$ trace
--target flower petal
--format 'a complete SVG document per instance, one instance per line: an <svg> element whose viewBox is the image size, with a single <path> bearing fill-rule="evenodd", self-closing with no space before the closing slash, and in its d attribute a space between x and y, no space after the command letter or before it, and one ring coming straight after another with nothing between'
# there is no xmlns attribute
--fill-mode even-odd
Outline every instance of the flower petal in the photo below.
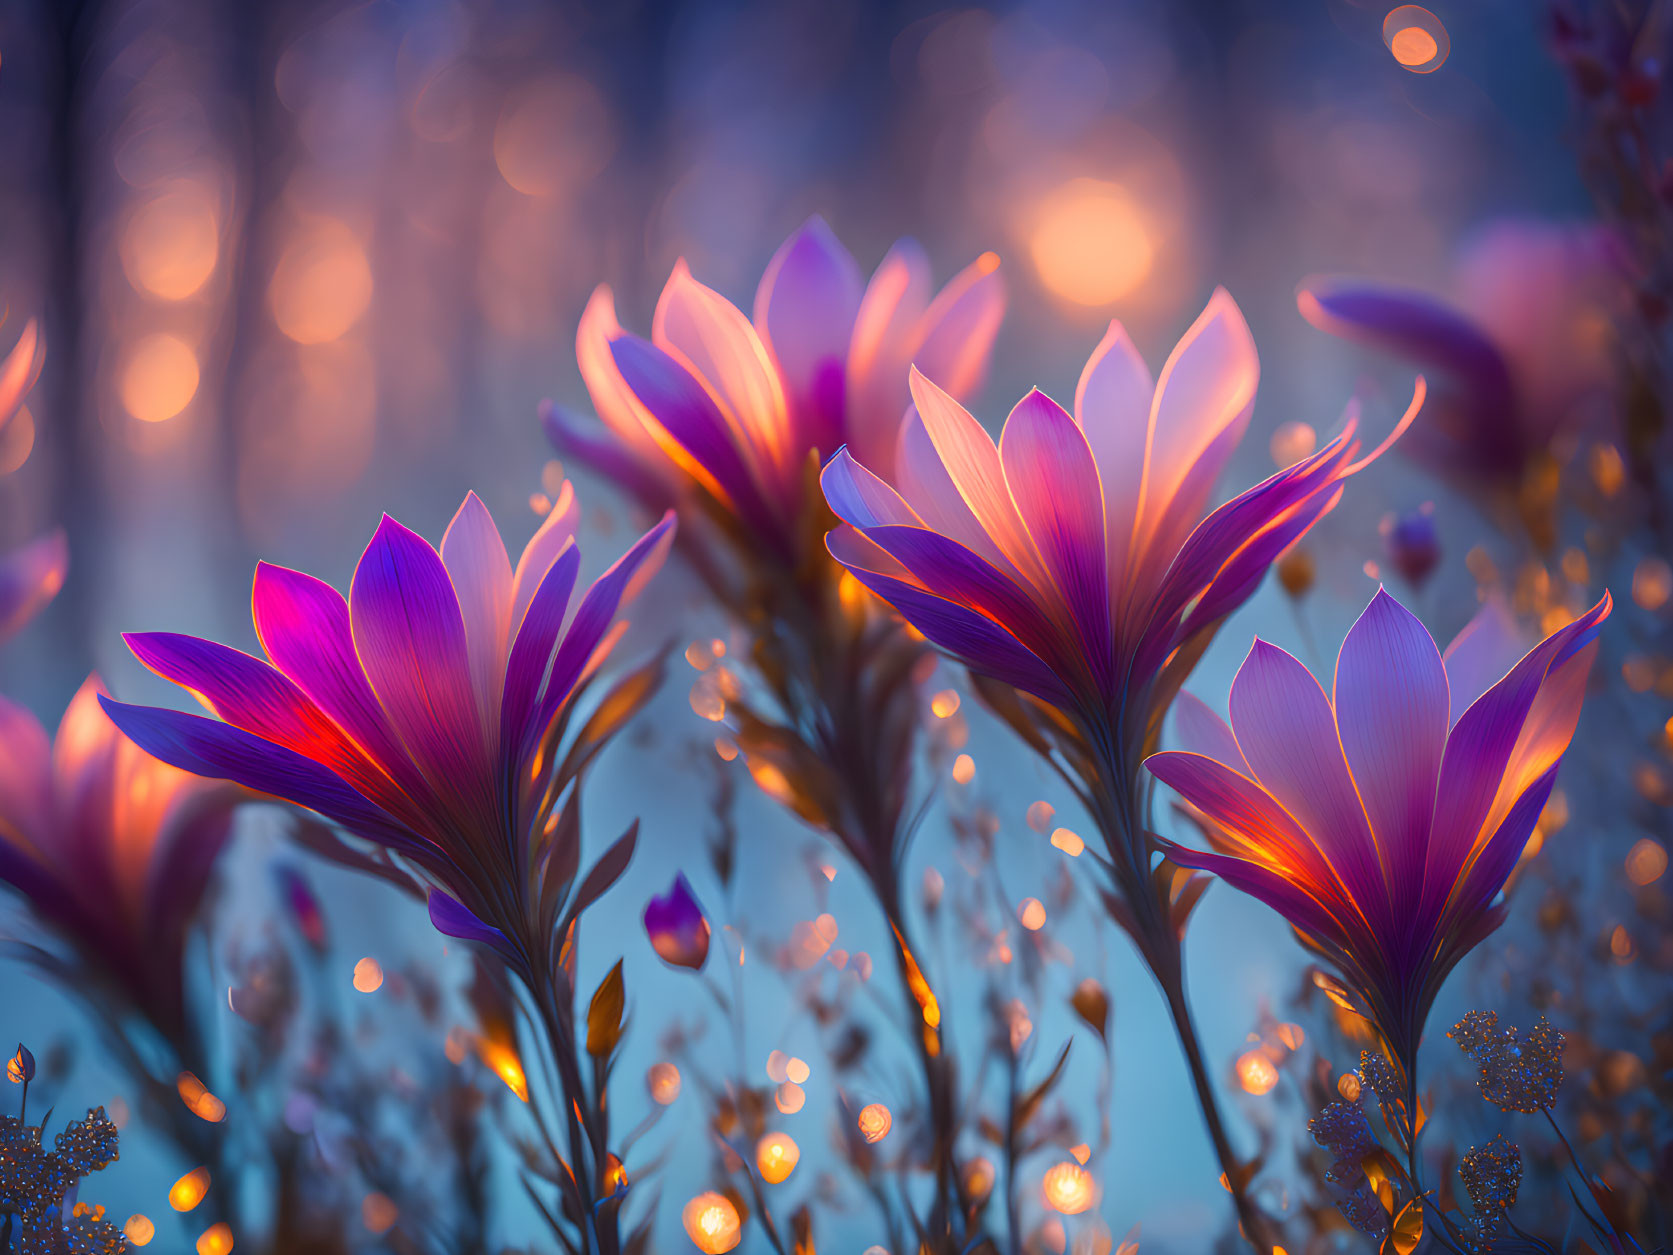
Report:
<svg viewBox="0 0 1673 1255"><path fill-rule="evenodd" d="M432 887L427 896L427 910L433 926L444 935L457 939L486 945L507 958L516 961L516 952L502 931L483 922L478 916L449 894Z"/></svg>
<svg viewBox="0 0 1673 1255"><path fill-rule="evenodd" d="M1175 739L1180 750L1205 756L1223 764L1244 776L1252 776L1229 725L1206 703L1189 692L1181 691L1172 706Z"/></svg>
<svg viewBox="0 0 1673 1255"><path fill-rule="evenodd" d="M1432 638L1418 619L1380 588L1342 643L1336 665L1333 702L1342 748L1379 846L1393 875L1395 903L1414 904L1420 895L1438 778L1447 737L1448 697L1446 670Z"/></svg>
<svg viewBox="0 0 1673 1255"><path fill-rule="evenodd" d="M10 638L50 601L62 587L68 568L68 548L66 536L61 530L55 530L0 557L0 642Z"/></svg>
<svg viewBox="0 0 1673 1255"><path fill-rule="evenodd" d="M1314 841L1359 909L1371 924L1391 924L1393 916L1380 855L1343 754L1330 704L1321 686L1302 663L1281 649L1258 639L1236 675L1230 693L1230 722L1245 757L1260 782Z"/></svg>
<svg viewBox="0 0 1673 1255"><path fill-rule="evenodd" d="M1478 699L1528 652L1529 643L1523 636L1501 595L1496 593L1489 596L1472 618L1447 647L1443 655L1449 683L1450 697L1449 728Z"/></svg>
<svg viewBox="0 0 1673 1255"><path fill-rule="evenodd" d="M45 356L39 351L40 341L37 322L31 318L25 325L14 347L0 363L0 430L4 429L22 405L23 399L38 378Z"/></svg>
<svg viewBox="0 0 1673 1255"><path fill-rule="evenodd" d="M51 747L45 730L32 713L22 706L0 697L0 846L20 843L44 856L51 854L46 848L51 818Z"/></svg>
<svg viewBox="0 0 1673 1255"><path fill-rule="evenodd" d="M1069 617L1065 632L1079 639L1082 655L1104 697L1111 696L1110 607L1104 546L1104 504L1097 466L1082 431L1062 408L1036 388L1011 411L1001 436L1000 457L1011 496Z"/></svg>
<svg viewBox="0 0 1673 1255"><path fill-rule="evenodd" d="M497 830L497 788L489 769L490 757L473 692L465 628L458 601L439 554L417 534L386 515L355 569L350 596L350 625L357 657L396 734L464 832L482 834Z"/></svg>
<svg viewBox="0 0 1673 1255"><path fill-rule="evenodd" d="M1119 322L1114 321L1088 360L1077 385L1074 414L1090 445L1103 487L1108 551L1108 578L1112 597L1120 598L1125 587L1142 479L1154 385L1151 373Z"/></svg>
<svg viewBox="0 0 1673 1255"><path fill-rule="evenodd" d="M473 688L486 732L497 729L500 697L511 623L512 572L503 540L484 503L471 491L450 522L441 545L442 562L458 598L466 634Z"/></svg>
<svg viewBox="0 0 1673 1255"><path fill-rule="evenodd" d="M763 275L755 298L754 325L777 365L801 434L799 444L818 449L827 457L843 442L846 359L862 294L862 279L858 266L822 218L815 215L778 248Z"/></svg>
<svg viewBox="0 0 1673 1255"><path fill-rule="evenodd" d="M855 461L846 446L837 452L821 473L820 483L828 504L838 517L860 529L889 524L923 527L923 521L892 488Z"/></svg>
<svg viewBox="0 0 1673 1255"><path fill-rule="evenodd" d="M902 497L916 514L932 529L957 541L1012 577L1020 579L1020 574L978 520L949 474L916 409L913 405L908 409L899 431L894 480Z"/></svg>
<svg viewBox="0 0 1673 1255"><path fill-rule="evenodd" d="M930 265L920 246L909 239L896 242L874 273L865 290L854 325L847 361L846 392L848 415L846 438L859 461L886 477L891 477L896 427L910 400L906 384L919 322L931 299Z"/></svg>
<svg viewBox="0 0 1673 1255"><path fill-rule="evenodd" d="M500 745L513 756L521 752L530 714L536 709L579 572L581 554L572 541L551 565L522 618L505 672L501 711Z"/></svg>
<svg viewBox="0 0 1673 1255"><path fill-rule="evenodd" d="M1004 316L1006 293L997 254L984 253L954 277L931 302L920 322L912 360L917 369L951 396L962 398L975 392L983 381L992 345Z"/></svg>
<svg viewBox="0 0 1673 1255"><path fill-rule="evenodd" d="M565 480L552 507L519 557L511 583L511 610L506 641L515 639L533 596L560 554L574 541L579 520L579 509L572 484Z"/></svg>

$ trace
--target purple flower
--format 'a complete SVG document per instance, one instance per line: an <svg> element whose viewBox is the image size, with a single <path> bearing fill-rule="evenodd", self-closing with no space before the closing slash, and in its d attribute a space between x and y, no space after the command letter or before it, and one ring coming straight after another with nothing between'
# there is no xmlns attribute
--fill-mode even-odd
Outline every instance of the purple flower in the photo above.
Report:
<svg viewBox="0 0 1673 1255"><path fill-rule="evenodd" d="M1203 815L1210 852L1168 845L1169 857L1179 865L1209 871L1281 912L1309 947L1333 963L1358 995L1408 1075L1428 1010L1442 982L1459 960L1503 921L1504 907L1495 901L1529 840L1576 726L1609 597L1532 649L1497 682L1498 608L1487 607L1443 655L1419 620L1380 590L1342 643L1330 695L1289 653L1258 640L1232 683L1229 726L1199 702L1182 700L1177 728L1185 749L1152 755L1145 765Z"/></svg>
<svg viewBox="0 0 1673 1255"><path fill-rule="evenodd" d="M678 873L665 896L652 896L644 910L644 926L653 948L661 959L668 965L700 970L706 961L710 940L710 926L685 877Z"/></svg>
<svg viewBox="0 0 1673 1255"><path fill-rule="evenodd" d="M180 1042L185 1013L183 970L186 940L243 792L197 778L153 758L123 736L99 706L105 691L96 676L88 678L69 705L53 742L30 712L0 698L0 878L23 894L34 914L72 947L98 984L114 991L174 1042Z"/></svg>
<svg viewBox="0 0 1673 1255"><path fill-rule="evenodd" d="M1436 400L1407 442L1409 452L1445 477L1513 488L1560 431L1590 422L1613 377L1611 327L1627 296L1618 244L1607 230L1502 220L1491 225L1468 244L1457 265L1454 302L1388 283L1332 277L1308 282L1297 295L1301 314L1321 330L1397 353L1433 375Z"/></svg>
<svg viewBox="0 0 1673 1255"><path fill-rule="evenodd" d="M1385 526L1384 538L1387 555L1391 564L1414 589L1421 589L1440 562L1441 549L1436 529L1432 504L1401 516L1391 516Z"/></svg>
<svg viewBox="0 0 1673 1255"><path fill-rule="evenodd" d="M556 408L546 412L547 430L560 452L592 465L649 504L690 503L695 494L747 529L752 541L786 554L793 553L803 519L810 458L821 463L844 444L887 467L905 408L908 365L915 363L954 395L966 395L980 384L1005 303L996 256L984 253L932 299L928 261L910 240L897 243L866 284L855 262L823 221L815 216L780 247L761 278L752 319L677 264L658 301L649 342L624 333L616 320L612 293L602 285L594 294L578 326L577 357L593 404L614 440L588 433Z"/></svg>
<svg viewBox="0 0 1673 1255"><path fill-rule="evenodd" d="M252 612L267 661L200 639L166 633L130 634L126 641L147 667L193 692L219 719L105 702L116 724L157 757L199 775L226 778L301 805L402 856L431 876L430 919L445 934L491 945L522 974L549 972L555 962L561 909L575 878L578 837L550 821L570 764L557 765L555 739L573 698L619 636L616 611L656 566L675 524L666 516L573 603L581 557L572 537L577 513L568 488L513 567L490 515L473 493L465 499L437 549L386 515L355 570L349 597L300 572L262 563L255 577Z"/></svg>

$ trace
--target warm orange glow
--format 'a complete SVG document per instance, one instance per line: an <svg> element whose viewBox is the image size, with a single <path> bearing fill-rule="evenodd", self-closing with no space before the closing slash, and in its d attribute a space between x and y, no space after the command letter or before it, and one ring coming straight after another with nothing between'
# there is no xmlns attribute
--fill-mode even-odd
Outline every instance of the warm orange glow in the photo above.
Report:
<svg viewBox="0 0 1673 1255"><path fill-rule="evenodd" d="M1625 467L1622 453L1612 445L1600 444L1592 447L1589 456L1589 464L1593 480L1599 491L1606 496L1612 496L1620 490L1625 480Z"/></svg>
<svg viewBox="0 0 1673 1255"><path fill-rule="evenodd" d="M775 1094L775 1104L780 1112L786 1114L794 1114L800 1111L805 1103L805 1092L799 1084L787 1081L777 1087Z"/></svg>
<svg viewBox="0 0 1673 1255"><path fill-rule="evenodd" d="M1651 556L1641 560L1633 571L1632 594L1634 602L1644 610L1659 610L1673 594L1673 570L1666 561L1659 557Z"/></svg>
<svg viewBox="0 0 1673 1255"><path fill-rule="evenodd" d="M1085 845L1084 840L1072 831L1066 828L1059 827L1053 830L1050 839L1052 845L1071 857L1077 857L1084 851Z"/></svg>
<svg viewBox="0 0 1673 1255"><path fill-rule="evenodd" d="M1314 428L1308 423L1297 421L1286 421L1275 430L1269 442L1269 450L1274 464L1281 469L1285 469L1311 455L1317 447L1317 436Z"/></svg>
<svg viewBox="0 0 1673 1255"><path fill-rule="evenodd" d="M367 1194L362 1200L361 1211L363 1224L368 1231L376 1235L381 1235L394 1226L399 1214L398 1206L387 1195L377 1192Z"/></svg>
<svg viewBox="0 0 1673 1255"><path fill-rule="evenodd" d="M197 1240L195 1249L198 1255L226 1255L234 1249L234 1239L229 1225L223 1222L212 1226L201 1234Z"/></svg>
<svg viewBox="0 0 1673 1255"><path fill-rule="evenodd" d="M1025 817L1028 826L1033 830L1042 834L1051 829L1051 822L1055 815L1055 808L1049 803L1043 800L1037 800L1028 807Z"/></svg>
<svg viewBox="0 0 1673 1255"><path fill-rule="evenodd" d="M888 1107L881 1103L871 1103L864 1107L859 1115L857 1124L861 1135L868 1144L874 1144L884 1138L889 1132L892 1126L892 1116Z"/></svg>
<svg viewBox="0 0 1673 1255"><path fill-rule="evenodd" d="M799 1057L791 1057L785 1065L785 1074L788 1081L799 1085L807 1082L811 1073L810 1065L804 1060Z"/></svg>
<svg viewBox="0 0 1673 1255"><path fill-rule="evenodd" d="M0 425L0 475L9 474L19 469L28 459L34 447L36 436L36 424L28 406L20 406L10 420Z"/></svg>
<svg viewBox="0 0 1673 1255"><path fill-rule="evenodd" d="M219 257L219 214L216 199L208 187L182 182L140 205L129 218L120 240L120 254L125 274L136 290L166 301L181 301L196 294L214 273Z"/></svg>
<svg viewBox="0 0 1673 1255"><path fill-rule="evenodd" d="M178 415L193 400L200 382L199 364L191 346L176 335L157 333L141 338L129 351L120 377L120 397L128 413L140 421L161 422Z"/></svg>
<svg viewBox="0 0 1673 1255"><path fill-rule="evenodd" d="M992 1191L996 1178L994 1166L987 1158L979 1156L964 1162L961 1172L965 1193L974 1201L980 1201L986 1198Z"/></svg>
<svg viewBox="0 0 1673 1255"><path fill-rule="evenodd" d="M1083 1143L1070 1147L1070 1153L1077 1163L1083 1166L1088 1162L1092 1150L1088 1144Z"/></svg>
<svg viewBox="0 0 1673 1255"><path fill-rule="evenodd" d="M1088 1210L1095 1203L1096 1188L1091 1174L1079 1164L1071 1161L1064 1161L1047 1170L1042 1179L1042 1193L1045 1203L1054 1210L1067 1215L1079 1214Z"/></svg>
<svg viewBox="0 0 1673 1255"><path fill-rule="evenodd" d="M682 1221L687 1234L696 1247L707 1255L721 1255L737 1246L741 1238L741 1221L736 1207L723 1195L711 1191L697 1195L687 1203L682 1213Z"/></svg>
<svg viewBox="0 0 1673 1255"><path fill-rule="evenodd" d="M678 1067L670 1062L662 1061L652 1065L647 1074L647 1090L653 1101L662 1106L667 1106L675 1102L681 1093L682 1081Z"/></svg>
<svg viewBox="0 0 1673 1255"><path fill-rule="evenodd" d="M1625 864L1628 877L1635 885L1646 886L1656 881L1666 872L1668 864L1668 851L1658 842L1650 838L1642 838L1632 847L1627 856Z"/></svg>
<svg viewBox="0 0 1673 1255"><path fill-rule="evenodd" d="M384 981L384 974L381 966L375 958L368 956L357 961L353 973L353 987L359 992L369 994L380 989Z"/></svg>
<svg viewBox="0 0 1673 1255"><path fill-rule="evenodd" d="M494 161L503 178L514 189L529 196L552 196L598 175L614 151L614 140L607 105L595 87L584 79L571 75L554 75L522 88L509 101L496 124L493 140Z"/></svg>
<svg viewBox="0 0 1673 1255"><path fill-rule="evenodd" d="M483 1038L478 1040L476 1044L479 1057L522 1102L528 1102L528 1086L525 1072L516 1051L504 1043Z"/></svg>
<svg viewBox="0 0 1673 1255"><path fill-rule="evenodd" d="M155 1225L145 1214L134 1214L128 1218L123 1227L123 1234L132 1246L141 1247L148 1245L155 1235Z"/></svg>
<svg viewBox="0 0 1673 1255"><path fill-rule="evenodd" d="M1270 1092L1277 1084L1279 1078L1277 1070L1266 1054L1258 1050L1253 1050L1243 1054L1237 1061L1236 1070L1241 1086L1246 1092L1256 1095L1263 1095Z"/></svg>
<svg viewBox="0 0 1673 1255"><path fill-rule="evenodd" d="M1144 220L1126 191L1117 184L1080 177L1057 188L1042 205L1030 238L1030 254L1043 284L1056 295L1078 305L1101 306L1117 301L1137 288L1150 274L1155 254Z"/></svg>
<svg viewBox="0 0 1673 1255"><path fill-rule="evenodd" d="M373 290L373 278L365 250L348 226L336 221L315 227L295 239L283 252L274 270L268 293L270 309L281 333L300 344L321 344L340 338L360 320L370 306Z"/></svg>
<svg viewBox="0 0 1673 1255"><path fill-rule="evenodd" d="M780 1184L789 1177L799 1162L800 1154L799 1146L787 1133L775 1132L762 1137L756 1147L756 1164L761 1177L770 1184Z"/></svg>
<svg viewBox="0 0 1673 1255"><path fill-rule="evenodd" d="M968 754L959 754L955 759L952 771L953 780L961 785L970 783L975 777L975 764L973 758Z"/></svg>
<svg viewBox="0 0 1673 1255"><path fill-rule="evenodd" d="M1407 4L1393 9L1384 19L1382 33L1385 42L1398 64L1416 73L1428 73L1440 68L1450 53L1450 39L1444 25L1436 15L1421 6Z"/></svg>
<svg viewBox="0 0 1673 1255"><path fill-rule="evenodd" d="M1029 931L1038 931L1046 924L1047 915L1044 905L1036 898L1029 897L1019 904L1017 915L1022 926Z"/></svg>
<svg viewBox="0 0 1673 1255"><path fill-rule="evenodd" d="M1616 961L1623 964L1631 961L1635 952L1634 942L1624 926L1618 925L1613 930L1610 937L1610 949Z"/></svg>
<svg viewBox="0 0 1673 1255"><path fill-rule="evenodd" d="M225 1103L208 1090L194 1074L186 1070L177 1077L177 1091L183 1103L193 1114L209 1123L217 1123L224 1119L226 1112Z"/></svg>
<svg viewBox="0 0 1673 1255"><path fill-rule="evenodd" d="M938 718L949 718L959 710L961 702L960 695L955 691L950 689L939 692L932 697L931 704L932 713Z"/></svg>
<svg viewBox="0 0 1673 1255"><path fill-rule="evenodd" d="M169 1193L169 1204L177 1211L184 1212L192 1210L203 1200L210 1186L211 1176L207 1167L200 1166L179 1178L171 1187Z"/></svg>
<svg viewBox="0 0 1673 1255"><path fill-rule="evenodd" d="M1362 1084L1357 1072L1346 1072L1339 1077L1336 1086L1338 1093L1343 1100L1351 1103L1358 1101L1362 1090Z"/></svg>

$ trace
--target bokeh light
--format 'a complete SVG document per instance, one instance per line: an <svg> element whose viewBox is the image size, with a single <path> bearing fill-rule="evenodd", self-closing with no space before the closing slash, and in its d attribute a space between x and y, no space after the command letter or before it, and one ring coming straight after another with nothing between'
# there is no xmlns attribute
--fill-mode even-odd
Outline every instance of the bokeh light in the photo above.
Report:
<svg viewBox="0 0 1673 1255"><path fill-rule="evenodd" d="M682 1214L682 1221L687 1234L693 1243L705 1255L721 1255L737 1246L741 1238L741 1221L736 1206L723 1195L712 1191L698 1194L686 1204Z"/></svg>
<svg viewBox="0 0 1673 1255"><path fill-rule="evenodd" d="M342 222L325 222L306 228L286 247L274 269L268 293L273 319L283 334L300 344L320 344L335 340L347 333L367 312L373 296L373 277L367 254L360 240Z"/></svg>
<svg viewBox="0 0 1673 1255"><path fill-rule="evenodd" d="M1439 68L1446 60L1450 52L1450 38L1445 26L1435 14L1422 6L1409 4L1399 6L1388 13L1382 25L1383 40L1400 66L1416 73L1429 73Z"/></svg>
<svg viewBox="0 0 1673 1255"><path fill-rule="evenodd" d="M131 213L120 240L120 253L124 270L136 290L164 301L182 301L198 293L214 274L220 254L219 211L215 194L203 184L182 181L141 202Z"/></svg>
<svg viewBox="0 0 1673 1255"><path fill-rule="evenodd" d="M123 405L131 416L142 422L157 423L176 417L191 403L199 387L200 376L198 359L191 345L176 335L156 332L139 339L129 350L120 376L120 394Z"/></svg>
<svg viewBox="0 0 1673 1255"><path fill-rule="evenodd" d="M1132 293L1151 272L1154 249L1143 217L1127 192L1117 184L1079 177L1059 187L1041 204L1028 248L1042 283L1054 294L1077 305L1104 307Z"/></svg>

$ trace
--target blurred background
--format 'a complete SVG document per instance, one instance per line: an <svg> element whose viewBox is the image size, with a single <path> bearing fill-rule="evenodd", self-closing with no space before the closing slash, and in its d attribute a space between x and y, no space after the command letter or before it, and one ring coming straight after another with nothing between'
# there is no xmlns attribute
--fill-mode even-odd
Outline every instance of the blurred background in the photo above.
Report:
<svg viewBox="0 0 1673 1255"><path fill-rule="evenodd" d="M1503 218L1578 223L1593 213L1574 150L1570 88L1550 49L1547 8L1524 0L1436 2L1404 43L1386 37L1387 0L1042 0L963 7L836 0L570 3L527 0L0 0L0 343L38 316L47 348L44 375L0 443L0 549L62 525L73 555L63 592L0 656L0 688L51 725L91 669L128 700L175 701L121 646L123 629L187 631L253 650L246 591L258 558L306 570L342 586L383 510L435 540L467 489L483 496L516 552L561 480L535 415L542 398L586 409L573 351L576 319L595 284L612 284L624 324L642 331L674 260L746 308L772 249L809 214L822 213L868 271L899 235L923 241L942 279L986 249L1000 254L1012 298L978 414L991 427L1035 383L1063 401L1112 316L1157 367L1217 284L1228 287L1252 324L1264 371L1253 426L1222 490L1270 473L1269 438L1286 422L1329 431L1356 389L1379 436L1402 409L1411 374L1313 329L1297 314L1296 286L1318 272L1366 274L1460 296L1460 259ZM710 728L693 715L677 674L633 742L623 744L592 780L588 841L596 850L638 814L645 832L635 869L617 890L619 936L595 936L583 961L597 972L625 953L632 1011L623 1123L645 1104L637 1085L669 1023L704 1012L704 993L658 965L636 923L640 904L683 867L719 924L772 939L828 909L849 952L883 949L867 896L817 840L759 797L740 799L741 857L734 903L720 901L703 853ZM1158 997L1132 956L1084 904L1056 935L1061 982L1099 974L1114 996L1113 1095L1097 1164L1103 1219L1117 1237L1142 1219L1148 1250L1198 1252L1225 1226L1225 1200ZM1406 462L1385 459L1314 534L1317 583L1301 614L1274 581L1224 632L1191 687L1217 705L1254 632L1325 659L1376 585L1380 519L1436 501L1442 575L1416 603L1443 642L1475 609L1464 555L1490 532L1482 516ZM1227 1076L1260 1016L1291 996L1303 961L1274 915L1219 889L1189 936L1196 998L1208 1052ZM1046 900L1060 869L1023 825L1030 803L1072 804L1004 734L972 712L973 787L999 818L1007 889ZM378 885L321 870L349 997L353 958L427 965L452 984L466 972L411 903ZM812 1193L832 1100L816 1030L766 962L754 969L745 1055L755 1070L778 1048L812 1060L797 1188ZM165 1250L196 1233L161 1202L178 1165L135 1124L98 1192L113 1213L150 1212ZM260 932L278 838L257 816L225 864L218 935ZM706 1185L701 1114L673 1109L655 1137L695 1148L662 1167L656 1249L679 1248L678 1203ZM0 968L0 1035L76 1037L77 1009L20 969ZM632 646L727 634L675 574L640 604ZM594 572L638 523L603 484L576 477ZM58 1086L65 1106L110 1100L118 1083L90 1042ZM956 948L934 957L948 1000L980 1042L980 984ZM534 1232L521 1189L503 1173L495 1216L508 1244ZM857 1252L880 1239L858 1207L827 1221L829 1250ZM913 853L914 868L957 869L946 822L932 818ZM1061 997L1034 1017L1049 1058L1074 1023ZM1082 1040L1071 1062L1074 1092L1097 1090L1099 1045ZM204 981L233 1033L221 978ZM1450 991L1432 1025L1465 1003Z"/></svg>

